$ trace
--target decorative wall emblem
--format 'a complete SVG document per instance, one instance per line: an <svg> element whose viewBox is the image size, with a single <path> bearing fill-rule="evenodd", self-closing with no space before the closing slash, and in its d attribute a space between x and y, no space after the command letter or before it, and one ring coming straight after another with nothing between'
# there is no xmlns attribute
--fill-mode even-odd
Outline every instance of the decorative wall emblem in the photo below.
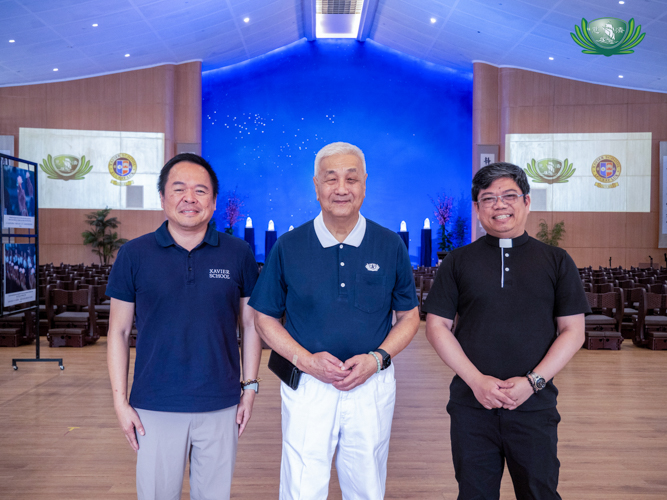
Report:
<svg viewBox="0 0 667 500"><path fill-rule="evenodd" d="M618 159L610 155L602 155L595 159L592 166L592 174L599 182L594 183L596 187L608 189L617 187L619 183L615 181L621 176L621 165Z"/></svg>
<svg viewBox="0 0 667 500"><path fill-rule="evenodd" d="M127 186L133 184L133 181L129 180L136 174L137 168L137 164L135 159L130 155L123 152L112 157L108 164L109 172L115 180L110 181L112 184L120 186Z"/></svg>
<svg viewBox="0 0 667 500"><path fill-rule="evenodd" d="M54 179L60 179L65 181L74 180L82 180L94 167L90 164L90 160L86 160L85 155L80 158L70 155L59 155L52 157L49 153L39 166L47 174L47 178Z"/></svg>
<svg viewBox="0 0 667 500"><path fill-rule="evenodd" d="M575 33L570 33L573 40L580 46L586 50L581 51L586 54L604 55L608 57L618 54L631 54L635 51L630 50L638 45L645 37L645 33L641 34L641 25L635 26L634 19L630 19L629 23L617 18L599 18L594 20L589 23L582 18L581 25L581 29L575 25Z"/></svg>
<svg viewBox="0 0 667 500"><path fill-rule="evenodd" d="M524 170L529 177L536 183L544 183L551 184L568 182L568 179L573 175L576 170L571 163L569 163L566 157L564 163L557 159L549 158L537 161L533 158Z"/></svg>

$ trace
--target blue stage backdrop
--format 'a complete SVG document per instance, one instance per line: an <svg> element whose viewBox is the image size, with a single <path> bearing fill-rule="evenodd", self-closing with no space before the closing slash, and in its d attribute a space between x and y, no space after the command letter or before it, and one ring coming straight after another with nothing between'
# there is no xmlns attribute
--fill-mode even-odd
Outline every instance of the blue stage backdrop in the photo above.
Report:
<svg viewBox="0 0 667 500"><path fill-rule="evenodd" d="M464 192L469 206L470 199L472 135L472 72L455 70L425 62L389 49L371 41L361 43L354 40L320 40L310 43L304 39L250 61L203 73L203 153L219 175L221 186L215 221L221 231L225 226L223 216L227 193L235 189L244 202L242 212L252 217L256 233L257 261L264 261L264 233L271 218L279 235L315 217L320 211L313 187L313 163L317 151L326 144L337 141L352 142L365 152L368 174L366 199L361 209L365 216L397 232L402 219L407 222L411 242L410 253L414 265L419 259L421 229L425 218L431 218L434 240L438 237L431 198L444 191L457 199ZM234 227L234 234L243 237L243 223ZM438 250L437 241L433 241L433 254Z"/></svg>

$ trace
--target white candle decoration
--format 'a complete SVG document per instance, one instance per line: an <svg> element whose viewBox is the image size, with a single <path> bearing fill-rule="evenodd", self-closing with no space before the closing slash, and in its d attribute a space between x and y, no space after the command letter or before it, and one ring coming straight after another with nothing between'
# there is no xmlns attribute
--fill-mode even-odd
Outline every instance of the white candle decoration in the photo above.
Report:
<svg viewBox="0 0 667 500"><path fill-rule="evenodd" d="M407 225L405 221L402 221L400 224L400 232L407 232Z"/></svg>
<svg viewBox="0 0 667 500"><path fill-rule="evenodd" d="M430 229L430 222L429 218L427 218L424 220L424 224L423 228L426 229Z"/></svg>
<svg viewBox="0 0 667 500"><path fill-rule="evenodd" d="M273 220L270 220L268 224L268 231L275 231L275 226Z"/></svg>
<svg viewBox="0 0 667 500"><path fill-rule="evenodd" d="M247 217L246 222L246 228L253 228L252 221L251 217Z"/></svg>
<svg viewBox="0 0 667 500"><path fill-rule="evenodd" d="M288 231L292 231L294 228L294 226L292 225L290 225Z"/></svg>

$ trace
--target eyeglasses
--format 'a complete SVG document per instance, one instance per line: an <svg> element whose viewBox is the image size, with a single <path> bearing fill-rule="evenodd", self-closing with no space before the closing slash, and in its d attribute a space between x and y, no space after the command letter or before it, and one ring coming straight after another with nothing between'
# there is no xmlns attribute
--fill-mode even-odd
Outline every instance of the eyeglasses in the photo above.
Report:
<svg viewBox="0 0 667 500"><path fill-rule="evenodd" d="M492 207L498 201L500 201L507 205L513 205L517 202L520 197L526 196L523 194L511 193L499 196L494 196L490 195L486 196L478 201L477 203L482 206L486 208Z"/></svg>

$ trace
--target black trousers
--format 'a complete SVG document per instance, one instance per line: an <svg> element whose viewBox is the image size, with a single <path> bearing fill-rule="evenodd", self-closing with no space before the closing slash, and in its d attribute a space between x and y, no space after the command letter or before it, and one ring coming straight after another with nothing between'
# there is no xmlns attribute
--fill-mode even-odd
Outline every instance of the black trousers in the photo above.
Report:
<svg viewBox="0 0 667 500"><path fill-rule="evenodd" d="M489 410L463 406L450 401L447 407L451 420L451 445L456 478L459 485L459 500L497 500L506 460L512 480L517 500L557 500L561 498L557 491L560 462L557 458L557 427L561 417L556 408L534 411L525 411L497 409Z"/></svg>

